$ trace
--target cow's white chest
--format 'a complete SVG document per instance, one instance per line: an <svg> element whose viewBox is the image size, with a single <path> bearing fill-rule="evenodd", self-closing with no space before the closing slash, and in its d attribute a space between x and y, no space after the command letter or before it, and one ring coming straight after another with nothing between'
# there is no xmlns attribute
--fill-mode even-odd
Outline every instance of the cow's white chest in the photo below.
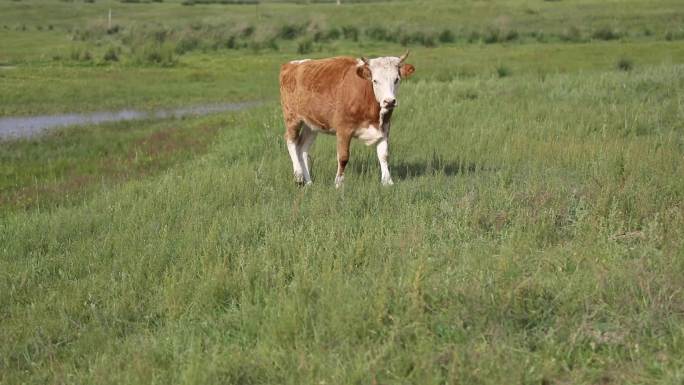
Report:
<svg viewBox="0 0 684 385"><path fill-rule="evenodd" d="M376 127L371 125L371 126L357 130L356 137L362 141L367 145L372 145L376 143L385 136L383 132Z"/></svg>

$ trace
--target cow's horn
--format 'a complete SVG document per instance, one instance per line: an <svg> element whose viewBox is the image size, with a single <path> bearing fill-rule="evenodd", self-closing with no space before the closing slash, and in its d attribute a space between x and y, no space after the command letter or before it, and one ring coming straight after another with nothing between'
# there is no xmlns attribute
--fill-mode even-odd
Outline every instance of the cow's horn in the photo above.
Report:
<svg viewBox="0 0 684 385"><path fill-rule="evenodd" d="M401 56L400 57L400 63L403 63L408 56L409 54L409 50L408 50Z"/></svg>
<svg viewBox="0 0 684 385"><path fill-rule="evenodd" d="M364 64L369 65L369 60L365 57L362 56L360 59L362 60Z"/></svg>

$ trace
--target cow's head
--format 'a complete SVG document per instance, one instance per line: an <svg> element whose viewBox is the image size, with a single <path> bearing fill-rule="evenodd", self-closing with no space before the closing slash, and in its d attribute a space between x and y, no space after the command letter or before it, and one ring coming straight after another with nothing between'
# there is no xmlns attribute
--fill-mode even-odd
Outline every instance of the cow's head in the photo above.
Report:
<svg viewBox="0 0 684 385"><path fill-rule="evenodd" d="M410 76L416 70L413 65L403 63L408 55L408 51L400 57L379 57L370 60L364 57L359 58L357 62L357 74L363 78L372 82L373 89L375 97L381 108L387 110L392 109L398 105L396 98L396 92L401 80Z"/></svg>

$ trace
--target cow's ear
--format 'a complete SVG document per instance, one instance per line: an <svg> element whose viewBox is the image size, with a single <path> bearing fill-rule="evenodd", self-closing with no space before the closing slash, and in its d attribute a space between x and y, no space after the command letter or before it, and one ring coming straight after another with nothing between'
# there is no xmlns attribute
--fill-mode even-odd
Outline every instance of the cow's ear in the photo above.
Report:
<svg viewBox="0 0 684 385"><path fill-rule="evenodd" d="M400 68L400 75L402 79L410 77L415 71L415 67L413 65L409 64L402 64Z"/></svg>
<svg viewBox="0 0 684 385"><path fill-rule="evenodd" d="M370 69L367 65L361 65L357 67L356 71L358 76L362 78L367 80L371 80L372 77Z"/></svg>

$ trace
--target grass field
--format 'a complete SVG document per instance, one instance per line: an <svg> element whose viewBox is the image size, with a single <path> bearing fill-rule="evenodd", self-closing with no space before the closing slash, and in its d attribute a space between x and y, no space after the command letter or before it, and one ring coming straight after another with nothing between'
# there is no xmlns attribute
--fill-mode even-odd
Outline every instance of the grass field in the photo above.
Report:
<svg viewBox="0 0 684 385"><path fill-rule="evenodd" d="M58 2L24 1L0 3L0 116L115 109L183 106L214 102L259 100L265 103L245 111L178 120L139 121L63 129L37 138L0 142L0 384L171 384L682 384L684 375L684 40L679 39L684 5L674 1L433 1L422 7L411 1L343 4L182 5L178 3ZM402 86L392 128L390 165L396 185L383 189L374 149L354 141L344 189L334 189L335 142L320 136L312 151L314 186L295 187L276 96L279 63L304 56L400 54L406 42L377 39L365 29L377 7L389 7L397 22L411 14L405 33L439 34L448 27L455 39L434 44L407 43L417 75ZM98 31L108 8L115 7L121 31L72 41L75 29ZM149 61L137 51L148 43L150 31L170 31L154 52L171 55L169 61ZM312 20L324 30L356 26L360 38L316 40ZM256 29L237 48L209 47L217 35L239 34L252 24ZM197 48L179 54L183 30L197 24ZM491 27L517 31L516 38L486 42ZM293 39L270 35L304 22L308 27ZM101 59L111 46L117 47L118 61ZM272 38L278 47L249 46ZM619 36L605 40L604 26ZM392 20L382 21L383 29L395 30ZM309 38L312 51L298 53ZM73 50L92 58L70 57Z"/></svg>

